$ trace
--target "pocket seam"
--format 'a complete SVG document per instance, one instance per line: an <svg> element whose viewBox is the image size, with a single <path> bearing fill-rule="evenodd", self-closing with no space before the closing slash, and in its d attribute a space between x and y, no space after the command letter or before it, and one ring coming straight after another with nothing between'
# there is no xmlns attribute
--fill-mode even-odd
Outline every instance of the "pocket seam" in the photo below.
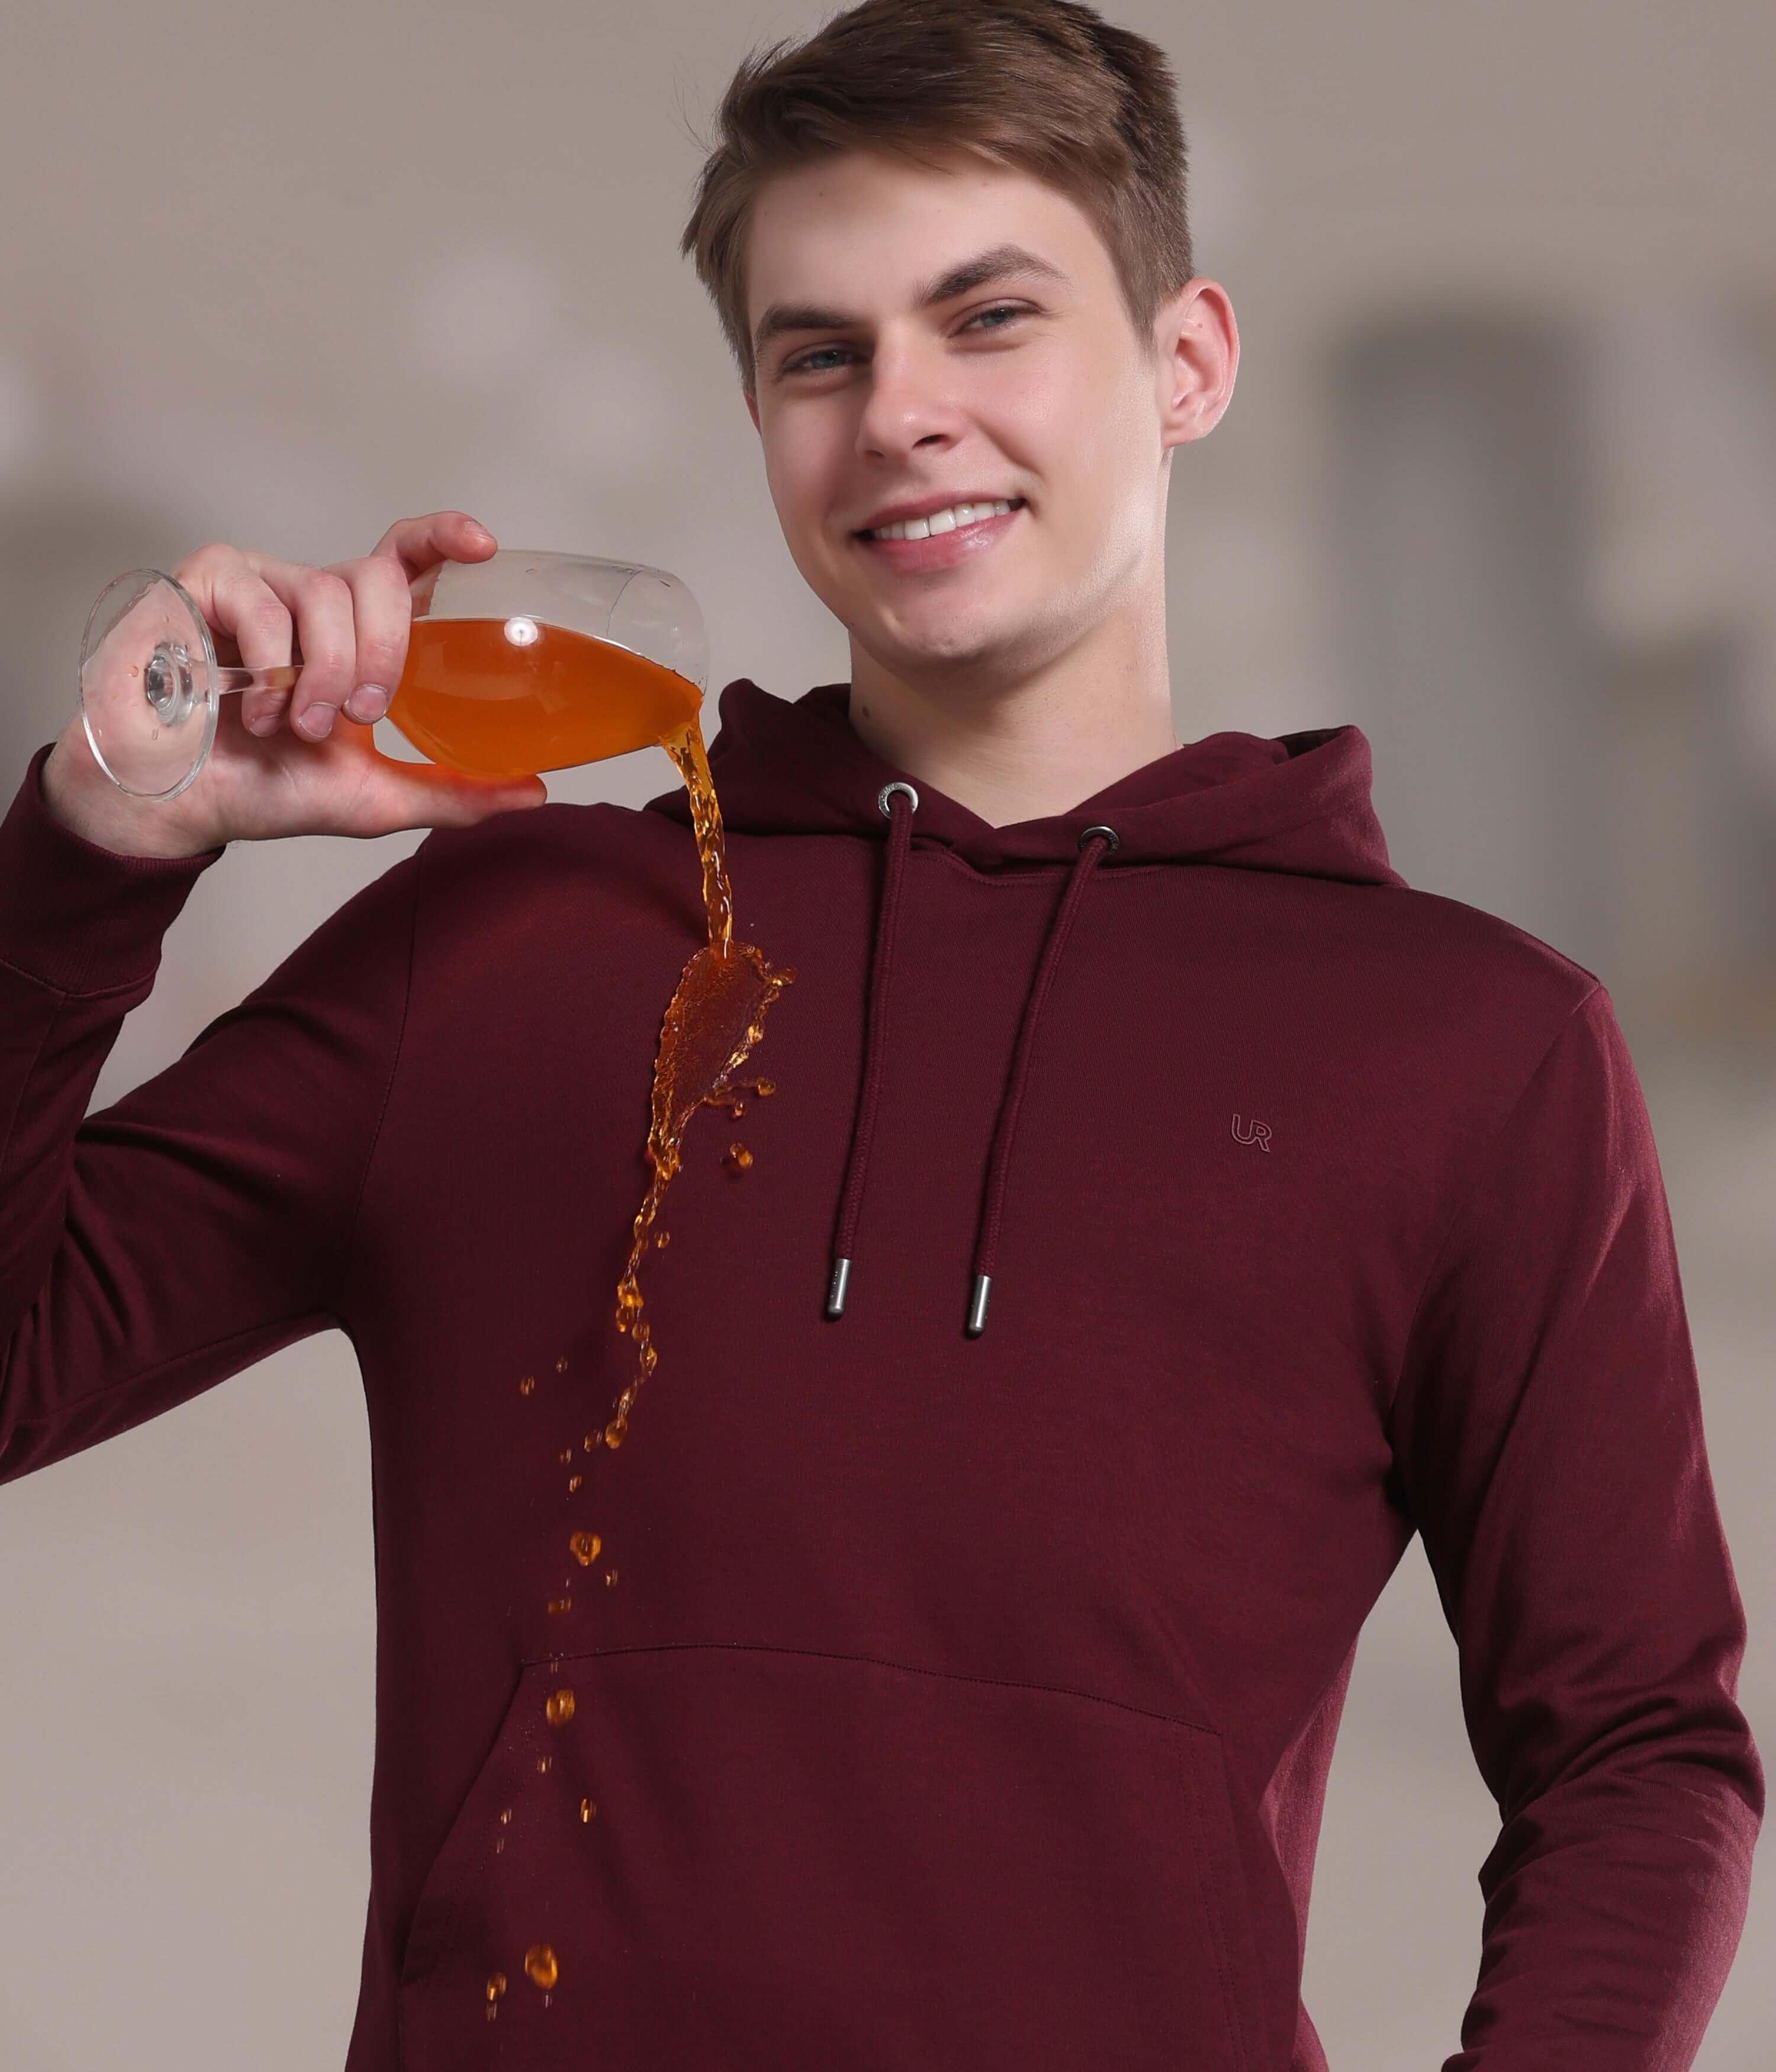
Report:
<svg viewBox="0 0 1776 2072"><path fill-rule="evenodd" d="M1179 1714L1164 1712L1073 1686L1045 1684L1022 1679L981 1676L867 1655L750 1642L657 1642L568 1653L554 1650L542 1656L521 1658L520 1669L548 1668L551 1664L693 1652L750 1653L875 1667L952 1684L1071 1697L1157 1723L1211 1737L1219 1746L1221 1738L1219 1729Z"/></svg>

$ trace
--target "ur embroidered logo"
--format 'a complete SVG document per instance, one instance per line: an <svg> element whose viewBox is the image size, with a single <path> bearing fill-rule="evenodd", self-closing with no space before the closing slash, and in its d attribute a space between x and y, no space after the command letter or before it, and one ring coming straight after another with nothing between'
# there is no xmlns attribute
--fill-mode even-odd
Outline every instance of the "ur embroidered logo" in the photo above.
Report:
<svg viewBox="0 0 1776 2072"><path fill-rule="evenodd" d="M1268 1153L1270 1149L1271 1128L1264 1123L1253 1119L1243 1127L1241 1117L1235 1112L1232 1118L1232 1134L1235 1141L1242 1144L1256 1144Z"/></svg>

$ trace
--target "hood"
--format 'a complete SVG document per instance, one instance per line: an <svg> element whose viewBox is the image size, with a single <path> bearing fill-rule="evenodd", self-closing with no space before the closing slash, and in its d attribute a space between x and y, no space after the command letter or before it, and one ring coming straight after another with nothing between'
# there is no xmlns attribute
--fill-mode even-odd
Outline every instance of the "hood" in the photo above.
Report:
<svg viewBox="0 0 1776 2072"><path fill-rule="evenodd" d="M745 834L832 833L881 840L889 830L877 796L887 783L912 783L919 793L916 839L944 845L978 870L1022 863L1074 863L1082 830L1101 818L1115 827L1117 864L1185 861L1283 871L1355 882L1400 886L1371 804L1370 744L1351 724L1266 738L1240 732L1215 733L1145 765L1080 803L1067 813L995 828L962 805L874 754L849 726L848 683L823 684L790 701L739 678L719 693L720 727L708 750L725 828ZM681 786L648 801L646 808L691 824L689 799Z"/></svg>
<svg viewBox="0 0 1776 2072"><path fill-rule="evenodd" d="M865 1037L852 1141L836 1216L825 1315L841 1319L857 1259L874 1120L889 1055L895 934L907 856L915 841L944 846L978 870L1045 865L1064 867L1066 875L1034 968L1006 1074L981 1195L965 1335L984 1333L1022 1101L1046 997L1090 877L1096 869L1174 862L1281 872L1364 885L1401 886L1371 803L1371 754L1363 734L1350 724L1268 738L1233 730L1210 735L1144 766L1059 815L994 828L956 800L878 758L850 727L848 683L822 684L789 701L740 678L720 693L720 727L708 751L725 830L750 835L829 833L884 842ZM689 797L681 787L648 801L645 808L692 824Z"/></svg>

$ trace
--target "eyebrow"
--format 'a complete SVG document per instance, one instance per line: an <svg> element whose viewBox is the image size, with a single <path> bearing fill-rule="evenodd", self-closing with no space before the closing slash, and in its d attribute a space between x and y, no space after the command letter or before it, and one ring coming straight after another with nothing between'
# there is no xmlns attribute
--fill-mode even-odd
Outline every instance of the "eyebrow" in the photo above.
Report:
<svg viewBox="0 0 1776 2072"><path fill-rule="evenodd" d="M989 282L1018 278L1045 281L1066 288L1073 285L1059 268L1030 249L1008 242L983 251L942 273L919 292L915 306L925 310L949 301ZM754 358L758 360L771 341L789 332L851 328L864 320L857 315L819 304L775 304L767 308L762 316L754 340Z"/></svg>

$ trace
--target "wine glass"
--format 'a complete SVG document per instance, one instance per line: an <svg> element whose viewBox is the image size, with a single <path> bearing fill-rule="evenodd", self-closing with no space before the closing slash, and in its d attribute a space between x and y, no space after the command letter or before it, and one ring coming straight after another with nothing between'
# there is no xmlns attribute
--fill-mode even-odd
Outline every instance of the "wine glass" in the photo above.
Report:
<svg viewBox="0 0 1776 2072"><path fill-rule="evenodd" d="M442 561L412 581L413 615L406 662L385 716L429 759L467 774L508 778L568 767L667 742L697 720L707 675L708 644L699 607L682 580L656 567L563 553L502 548L482 562ZM221 697L250 689L286 689L294 684L302 662L257 670L219 664L209 623L178 580L155 569L121 574L101 593L88 618L80 652L79 702L84 731L97 760L115 783L133 796L175 799L202 771L215 736Z"/></svg>

